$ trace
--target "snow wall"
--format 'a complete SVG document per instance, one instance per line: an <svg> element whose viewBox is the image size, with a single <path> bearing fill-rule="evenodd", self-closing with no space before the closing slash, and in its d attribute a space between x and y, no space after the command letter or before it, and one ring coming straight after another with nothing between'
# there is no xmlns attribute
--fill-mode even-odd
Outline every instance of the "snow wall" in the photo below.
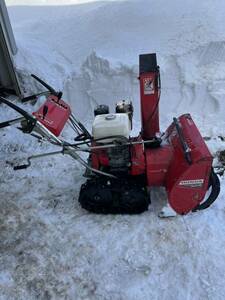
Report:
<svg viewBox="0 0 225 300"><path fill-rule="evenodd" d="M112 112L116 102L121 99L129 99L133 101L135 108L135 118L138 122L140 116L139 101L138 64L138 54L156 52L161 70L162 84L162 93L160 105L161 126L163 131L171 122L173 117L183 113L190 112L200 128L202 133L206 135L223 135L222 129L225 124L224 116L225 72L225 45L221 23L225 10L218 11L219 1L213 1L214 5L208 0L198 4L192 0L186 5L177 0L170 4L163 0L155 2L151 1L98 1L90 3L71 5L78 1L67 1L70 5L59 5L56 1L49 2L56 5L47 5L48 1L39 1L39 6L19 6L14 5L28 1L7 1L14 6L8 7L20 50L16 60L17 69L24 84L27 94L39 89L39 85L30 79L29 74L34 73L46 80L55 87L64 91L64 99L70 102L74 112L83 121L92 120L92 112L97 103L110 105ZM213 17L217 10L217 18Z"/></svg>

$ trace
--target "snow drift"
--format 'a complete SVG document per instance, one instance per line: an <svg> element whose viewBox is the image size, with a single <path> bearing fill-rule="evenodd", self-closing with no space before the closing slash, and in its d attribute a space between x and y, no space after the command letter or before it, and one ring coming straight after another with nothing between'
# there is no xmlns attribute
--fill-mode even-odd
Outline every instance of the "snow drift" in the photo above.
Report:
<svg viewBox="0 0 225 300"><path fill-rule="evenodd" d="M186 5L177 0L169 5L163 0L155 2L147 1L101 1L76 5L69 5L80 1L66 1L64 6L58 6L58 2L38 1L39 6L10 6L10 14L20 51L17 60L17 68L21 74L35 73L47 80L57 88L64 87L65 95L76 109L76 103L82 100L83 105L81 115L92 108L93 104L100 103L114 104L119 98L128 98L134 101L137 112L135 118L139 117L139 96L138 83L136 79L138 75L138 55L142 53L157 52L162 75L162 97L160 105L161 119L164 128L170 121L172 116L189 111L207 134L222 134L220 125L225 125L223 116L224 104L224 85L225 77L224 64L225 54L223 30L221 23L225 14L223 9L218 9L222 3L217 0L212 5L210 0L198 4L192 0ZM8 3L20 4L30 4L30 1L23 2L14 0ZM29 85L33 90L33 83L28 84L26 79L26 91L30 93ZM213 125L213 131L210 127L208 123ZM56 5L49 7L48 3Z"/></svg>

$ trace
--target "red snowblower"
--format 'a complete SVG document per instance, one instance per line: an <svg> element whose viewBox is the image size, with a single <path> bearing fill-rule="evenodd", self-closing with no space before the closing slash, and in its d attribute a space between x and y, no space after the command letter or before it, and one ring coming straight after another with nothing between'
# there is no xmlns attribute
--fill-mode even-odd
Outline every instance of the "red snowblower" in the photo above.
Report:
<svg viewBox="0 0 225 300"><path fill-rule="evenodd" d="M160 217L172 216L176 214L183 214L208 208L218 197L220 190L220 182L212 166L213 158L190 114L184 114L178 118L174 118L172 123L162 135L159 128L159 105L161 84L159 68L157 64L156 54L140 54L139 74L142 129L139 135L135 137L130 136L132 128L133 106L131 102L124 100L117 102L114 112L109 112L108 105L98 105L94 111L94 119L91 134L85 127L72 113L69 105L62 100L62 92L56 92L52 87L36 76L32 75L37 81L45 87L48 91L22 99L23 103L37 98L41 95L46 95L46 101L36 112L30 114L4 97L0 97L0 101L18 112L22 117L0 123L0 128L6 127L19 122L23 133L27 133L41 140L45 140L60 147L59 151L51 152L30 156L26 165L13 166L15 170L27 168L31 164L31 160L51 155L62 154L68 154L86 168L85 175L87 181L81 186L79 200L82 207L90 212L106 214L135 214L147 211L150 203L150 192L152 187L164 187L168 196L168 204L161 210ZM60 136L66 122L75 130L74 143L64 141ZM79 153L84 152L90 154L87 163Z"/></svg>

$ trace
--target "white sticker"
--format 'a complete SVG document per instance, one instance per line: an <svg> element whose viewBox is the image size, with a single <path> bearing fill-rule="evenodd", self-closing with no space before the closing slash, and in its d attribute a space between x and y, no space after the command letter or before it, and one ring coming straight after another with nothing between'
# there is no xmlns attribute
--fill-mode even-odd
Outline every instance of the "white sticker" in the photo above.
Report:
<svg viewBox="0 0 225 300"><path fill-rule="evenodd" d="M150 78L144 78L144 93L145 95L149 95L154 94L154 79L149 77Z"/></svg>
<svg viewBox="0 0 225 300"><path fill-rule="evenodd" d="M197 179L195 180L183 180L179 182L179 186L194 188L198 188L203 186L204 182L204 179Z"/></svg>
<svg viewBox="0 0 225 300"><path fill-rule="evenodd" d="M43 118L43 114L40 114L39 112L38 116L41 120L39 121L45 121L47 124L52 125L53 123L53 121L48 119L49 118L44 117L46 118Z"/></svg>

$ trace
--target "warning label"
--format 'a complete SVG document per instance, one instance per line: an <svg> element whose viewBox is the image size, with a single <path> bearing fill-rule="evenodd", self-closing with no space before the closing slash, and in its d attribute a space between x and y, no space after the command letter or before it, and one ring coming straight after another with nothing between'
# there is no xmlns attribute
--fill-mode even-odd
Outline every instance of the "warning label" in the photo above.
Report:
<svg viewBox="0 0 225 300"><path fill-rule="evenodd" d="M154 92L154 79L152 78L144 78L144 93L145 95L149 95L154 94L155 90Z"/></svg>

